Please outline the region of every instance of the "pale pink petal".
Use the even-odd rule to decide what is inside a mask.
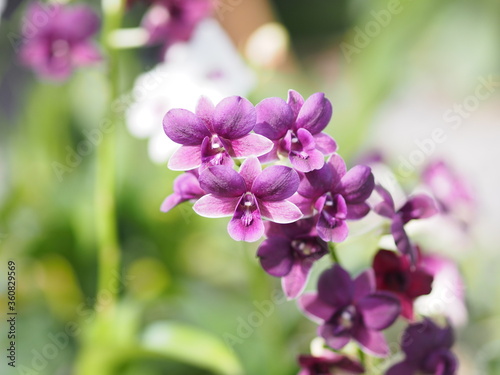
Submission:
[[[211,218],[218,218],[231,216],[234,214],[235,210],[240,198],[217,197],[211,194],[208,194],[199,199],[193,206],[194,211],[201,216]]]

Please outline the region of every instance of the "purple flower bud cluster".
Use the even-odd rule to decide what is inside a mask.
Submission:
[[[352,341],[366,354],[378,357],[386,357],[391,353],[383,332],[400,318],[410,322],[406,332],[409,339],[400,344],[406,359],[387,370],[389,374],[455,374],[458,362],[450,350],[453,341],[451,327],[441,328],[427,318],[423,322],[415,312],[414,302],[419,297],[431,293],[434,277],[439,271],[426,268],[425,255],[407,233],[406,225],[413,220],[429,218],[440,212],[433,198],[424,194],[411,195],[402,205],[397,206],[389,191],[376,182],[371,167],[358,164],[349,169],[337,150],[337,143],[323,131],[332,118],[332,105],[322,92],[314,94],[305,100],[297,91],[290,90],[287,102],[280,98],[266,98],[255,106],[243,97],[229,97],[214,106],[207,98],[201,98],[195,113],[182,109],[172,109],[164,116],[163,125],[166,135],[181,146],[169,161],[169,168],[186,172],[174,181],[174,193],[166,198],[162,206],[164,213],[184,201],[194,201],[194,212],[209,218],[231,217],[226,230],[235,241],[255,242],[264,237],[258,248],[257,255],[263,269],[272,276],[281,278],[283,290],[289,299],[297,299],[300,310],[319,325],[317,333],[324,343],[322,354],[300,356],[301,375],[332,374],[339,370],[349,373],[364,373],[363,363],[339,353]],[[394,241],[394,250],[381,249],[373,256],[373,266],[354,277],[338,263],[334,244],[345,241],[349,236],[349,221],[363,219],[372,212]],[[317,283],[317,292],[303,293],[314,263],[331,252],[335,264],[322,272]]]
[[[54,4],[50,6],[45,6],[38,2],[34,2],[29,5],[24,18],[22,41],[19,51],[19,55],[22,62],[33,69],[36,73],[45,78],[56,80],[64,80],[70,75],[75,67],[90,65],[101,60],[101,53],[92,39],[99,29],[100,23],[98,15],[86,4],[67,6],[59,4]]]
[[[86,4],[66,5],[58,3],[45,5],[37,1],[33,1],[28,6],[22,22],[19,50],[19,57],[22,63],[31,68],[41,77],[57,81],[62,81],[68,78],[75,68],[92,65],[102,60],[102,54],[97,44],[93,39],[99,30],[100,26],[100,17]],[[212,14],[214,3],[210,0],[145,0],[149,6],[140,24],[147,35],[147,45],[164,44],[164,50],[176,43],[189,41],[199,23]],[[139,0],[128,0],[128,6]]]

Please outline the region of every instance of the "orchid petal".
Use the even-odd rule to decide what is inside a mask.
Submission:
[[[219,218],[231,216],[234,214],[237,205],[239,201],[239,198],[229,197],[218,197],[211,194],[208,194],[199,199],[194,205],[193,208],[196,213],[201,216],[211,218]]]
[[[388,356],[390,352],[386,340],[381,332],[370,330],[363,326],[359,326],[357,330],[353,334],[353,338],[362,346],[365,351],[374,356],[379,357],[383,357]]]
[[[259,257],[261,265],[266,272],[271,275],[277,277],[282,277],[287,275],[292,268],[294,260],[293,251],[289,240],[285,238],[271,237],[262,242],[258,249],[257,256]]]
[[[317,294],[311,293],[306,293],[301,296],[298,301],[299,308],[303,311],[306,316],[312,320],[320,323],[331,318],[335,312],[335,308],[326,303],[319,298]]]
[[[205,137],[210,136],[210,133],[204,123],[193,113],[184,109],[172,109],[165,114],[163,121],[163,127],[166,134],[173,141],[180,144],[189,146],[200,145]]]
[[[348,203],[361,203],[370,197],[375,185],[374,182],[374,177],[369,167],[361,165],[357,165],[348,171],[341,179],[339,187],[339,191]]]
[[[257,119],[257,123],[254,129],[255,133],[260,134],[272,140],[277,140],[283,137],[292,126],[294,119],[294,115],[292,110],[288,104],[281,98],[268,98],[261,101],[256,107]]]
[[[240,197],[247,191],[244,178],[231,168],[226,166],[214,166],[208,168],[202,172],[199,178],[200,186],[206,192],[222,197]]]
[[[368,329],[380,331],[392,325],[399,315],[401,311],[401,307],[398,299],[391,294],[382,292],[376,292],[363,298],[356,303],[363,316],[363,322]]]
[[[369,269],[358,276],[353,280],[354,286],[354,300],[358,300],[362,298],[375,291],[376,285],[375,280],[375,276],[373,270]]]
[[[420,194],[409,198],[407,202],[397,211],[401,216],[404,224],[413,219],[421,219],[430,217],[438,213],[438,210],[434,201],[431,197],[424,194]]]
[[[213,128],[216,133],[226,139],[237,139],[246,135],[252,131],[256,123],[256,114],[254,106],[246,99],[238,96],[234,96],[223,99],[215,108],[213,122]]]
[[[315,145],[316,143],[316,149],[323,153],[326,156],[332,154],[337,151],[337,144],[335,140],[329,135],[325,133],[319,133],[314,135]]]
[[[214,132],[212,123],[214,114],[215,108],[213,104],[210,99],[204,96],[201,96],[198,102],[196,109],[196,115],[204,121],[206,127],[212,132]]]
[[[238,158],[254,156],[262,156],[269,152],[273,149],[274,145],[272,141],[268,139],[263,136],[256,134],[249,134],[240,138],[231,140],[230,143],[231,153],[234,157]]]
[[[318,134],[327,126],[332,116],[333,111],[331,103],[327,98],[326,100],[324,93],[315,93],[308,98],[304,103],[299,112],[296,121],[296,129],[303,128],[310,131],[311,134]]]
[[[296,119],[304,103],[304,99],[301,95],[301,94],[296,91],[292,89],[290,89],[288,93],[288,96],[287,103],[290,107],[292,110],[294,117],[294,119]]]
[[[169,169],[176,171],[184,171],[193,169],[199,167],[201,164],[201,153],[200,146],[182,146],[169,158],[168,165]]]
[[[243,209],[237,208],[234,216],[228,224],[228,233],[234,240],[239,241],[254,242],[260,239],[264,234],[265,230],[264,225],[260,216],[259,208],[255,207],[252,211],[249,212]],[[241,207],[240,203],[237,207]]]
[[[239,175],[244,179],[246,186],[246,191],[250,191],[254,181],[257,177],[262,171],[261,165],[258,159],[254,157],[250,157],[243,162],[240,168]]]
[[[302,292],[306,286],[309,275],[313,262],[309,261],[302,261],[296,260],[293,264],[291,269],[287,275],[282,278],[282,287],[284,292],[288,299],[294,299],[298,297]]]
[[[285,166],[272,166],[263,170],[263,171],[255,180],[251,190],[255,196],[265,201],[279,201],[291,197],[297,190],[300,181],[297,172],[290,168]]]
[[[321,300],[322,301],[334,307],[341,308],[351,303],[353,295],[353,283],[349,273],[336,263],[334,266],[324,271],[321,275],[318,282],[318,295]]]
[[[282,201],[260,201],[259,204],[261,212],[261,216],[273,222],[282,224],[286,224],[294,222],[298,220],[303,216],[299,208],[289,201],[284,200]]]

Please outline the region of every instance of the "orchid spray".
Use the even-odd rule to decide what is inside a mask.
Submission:
[[[405,356],[402,361],[390,360],[377,369],[391,375],[432,374],[447,375],[456,374],[457,361],[450,349],[453,343],[453,331],[451,325],[442,326],[427,317],[423,318],[414,311],[414,300],[431,292],[434,276],[425,266],[423,251],[412,239],[405,227],[412,220],[425,219],[438,214],[440,209],[431,196],[424,194],[412,195],[400,205],[396,205],[391,193],[379,183],[369,165],[355,165],[349,168],[337,150],[337,143],[331,136],[323,132],[332,118],[332,105],[322,92],[305,99],[296,91],[290,89],[287,102],[280,98],[266,98],[254,107],[248,100],[237,96],[226,98],[215,106],[207,99],[202,97],[195,112],[182,109],[172,109],[165,114],[163,124],[166,135],[181,146],[168,162],[171,169],[185,171],[175,182],[173,194],[166,198],[161,210],[166,212],[184,201],[194,201],[194,212],[209,218],[230,217],[227,228],[229,235],[236,241],[255,242],[264,237],[256,254],[265,272],[281,279],[283,290],[289,300],[297,299],[299,309],[308,317],[319,324],[317,334],[321,349],[298,357],[301,375],[318,375],[344,373],[375,373],[374,363],[393,354],[383,332],[399,320],[408,322],[400,347]],[[335,246],[350,236],[349,222],[362,220],[369,215],[379,221],[382,235],[392,237],[392,249],[380,249],[368,263],[373,266],[354,277],[339,261]],[[317,292],[304,292],[314,263],[328,254],[332,255],[333,264],[322,272],[317,283]],[[357,355],[352,352],[353,345],[358,347]]]

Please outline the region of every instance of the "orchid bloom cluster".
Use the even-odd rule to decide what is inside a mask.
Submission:
[[[46,4],[35,1],[28,5],[23,21],[19,45],[19,57],[22,63],[31,68],[41,77],[57,81],[62,81],[68,78],[75,68],[92,65],[104,59],[97,43],[93,40],[100,28],[100,18],[89,5],[83,4],[67,5],[62,3]],[[146,40],[142,45],[151,45],[164,44],[163,52],[175,43],[189,41],[199,23],[210,16],[213,11],[213,2],[209,0],[148,0],[149,6],[141,22],[142,29],[146,35]],[[139,0],[130,0],[129,6]]]
[[[75,67],[91,65],[101,60],[101,53],[92,38],[98,32],[100,25],[100,20],[97,14],[87,5],[74,5],[68,6],[60,4],[44,5],[38,2],[33,2],[27,7],[23,28],[23,38],[19,53],[21,61],[27,66],[31,67],[38,75],[55,80],[64,80],[70,75]],[[46,18],[46,22],[39,22]]]
[[[410,322],[400,345],[405,359],[386,370],[389,375],[433,374],[451,375],[456,373],[457,360],[450,350],[453,343],[453,332],[449,323],[443,328],[428,318],[422,319],[415,312],[414,303],[417,298],[431,292],[436,271],[426,267],[433,255],[424,254],[406,231],[407,222],[432,217],[441,211],[433,198],[424,194],[413,195],[397,207],[389,191],[376,182],[371,167],[358,164],[349,169],[337,150],[337,143],[323,131],[332,118],[332,105],[323,93],[315,93],[306,100],[296,91],[290,89],[287,101],[280,98],[267,98],[255,106],[240,96],[229,97],[215,105],[202,96],[194,113],[184,109],[170,109],[163,118],[163,125],[166,135],[181,146],[169,160],[169,169],[186,172],[175,179],[173,193],[165,199],[161,208],[165,213],[184,201],[195,201],[193,208],[199,215],[210,218],[230,217],[227,230],[233,240],[253,242],[265,237],[258,247],[257,256],[263,269],[272,276],[281,278],[283,290],[289,299],[297,299],[300,310],[308,317],[319,324],[318,335],[324,342],[321,353],[299,356],[300,375],[335,374],[337,370],[349,373],[362,373],[366,371],[362,360],[341,353],[353,341],[365,354],[384,358],[391,354],[383,332],[399,319]],[[394,240],[394,250],[380,249],[374,256],[371,267],[355,277],[339,264],[334,245],[349,238],[349,221],[364,219],[371,212],[377,216]],[[314,263],[330,252],[335,263],[320,274],[316,293],[303,292]]]

